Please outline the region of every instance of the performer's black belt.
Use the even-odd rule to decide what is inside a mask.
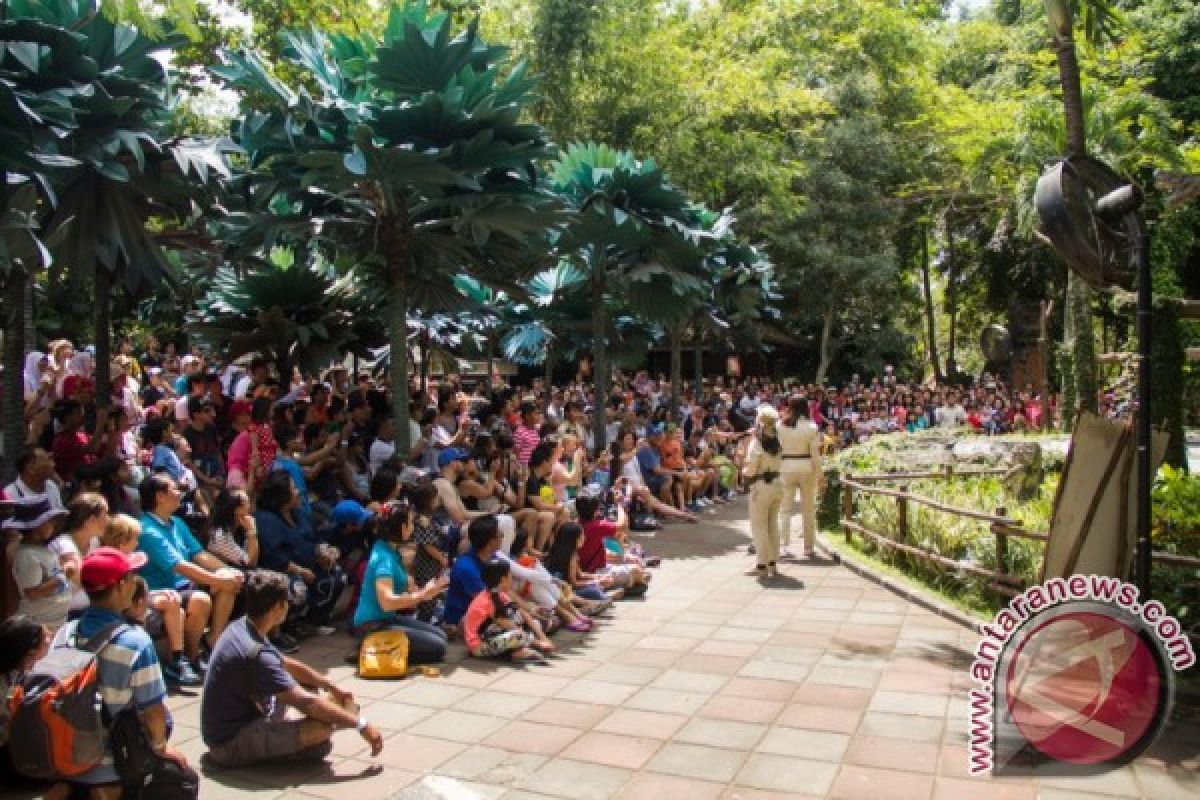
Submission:
[[[751,479],[751,482],[761,481],[768,484],[773,483],[776,478],[778,478],[780,473],[776,471],[765,471]]]
[[[794,455],[790,454],[786,454],[781,457],[787,459],[810,459],[812,454],[796,454]]]

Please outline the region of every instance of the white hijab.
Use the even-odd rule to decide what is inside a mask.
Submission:
[[[44,352],[34,350],[26,355],[24,369],[24,390],[27,400],[35,395],[41,386],[42,376],[42,361],[48,358]]]

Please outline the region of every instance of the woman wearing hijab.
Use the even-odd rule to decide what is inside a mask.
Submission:
[[[789,404],[787,421],[779,427],[779,436],[782,447],[782,461],[781,480],[782,496],[779,524],[784,556],[791,539],[791,527],[796,490],[800,489],[802,502],[804,557],[811,558],[815,552],[816,516],[816,497],[818,480],[822,474],[821,455],[822,438],[816,424],[808,418],[809,404],[803,397],[793,397]]]
[[[779,438],[779,415],[773,406],[764,403],[757,408],[754,435],[749,445],[742,470],[743,476],[750,485],[749,506],[751,529],[755,544],[756,562],[755,574],[761,579],[778,574],[777,568],[780,546],[779,517],[783,491],[780,478],[782,467],[782,448]]]

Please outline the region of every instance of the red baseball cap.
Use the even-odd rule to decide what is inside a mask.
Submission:
[[[95,549],[84,558],[81,571],[81,584],[86,592],[97,592],[113,587],[128,574],[148,563],[145,554],[137,551],[127,554],[113,547],[104,546]]]

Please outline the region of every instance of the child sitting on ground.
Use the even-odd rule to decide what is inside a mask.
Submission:
[[[422,481],[410,489],[409,496],[414,513],[412,542],[414,549],[411,570],[414,581],[419,585],[424,585],[445,573],[449,566],[450,560],[448,554],[441,549],[444,534],[436,519],[436,513],[440,503],[440,496],[435,486],[430,481]],[[438,611],[439,598],[420,603],[417,610],[417,616],[421,621],[438,623],[440,615]]]
[[[582,526],[583,539],[578,549],[577,557],[579,570],[599,576],[608,576],[611,586],[624,589],[626,596],[636,596],[645,593],[650,578],[641,557],[632,551],[627,539],[628,523],[623,509],[618,506],[617,520],[613,522],[599,517],[600,497],[588,494],[580,496],[575,503]]]
[[[512,599],[512,584],[509,563],[502,561],[489,561],[483,565],[481,575],[486,588],[474,597],[464,617],[462,627],[468,650],[474,657],[487,658],[510,654],[512,660],[518,662],[544,662],[542,653],[554,651],[554,647],[532,616],[520,609]]]
[[[203,680],[185,654],[185,642],[184,631],[185,617],[180,595],[177,591],[168,589],[148,592],[147,599],[148,610],[142,625],[158,643],[157,634],[165,635],[166,647],[169,657],[161,660],[162,676],[170,683],[181,686],[200,686]],[[141,528],[138,520],[128,515],[119,514],[110,518],[106,528],[100,539],[101,545],[113,547],[127,554],[136,551]]]
[[[66,622],[73,593],[73,587],[61,564],[58,556],[48,548],[49,541],[55,537],[61,517],[66,515],[67,511],[53,508],[45,494],[18,499],[14,506],[14,515],[3,523],[4,531],[19,531],[21,538],[12,561],[12,577],[19,593],[19,613],[27,615],[36,623],[56,631]]]

